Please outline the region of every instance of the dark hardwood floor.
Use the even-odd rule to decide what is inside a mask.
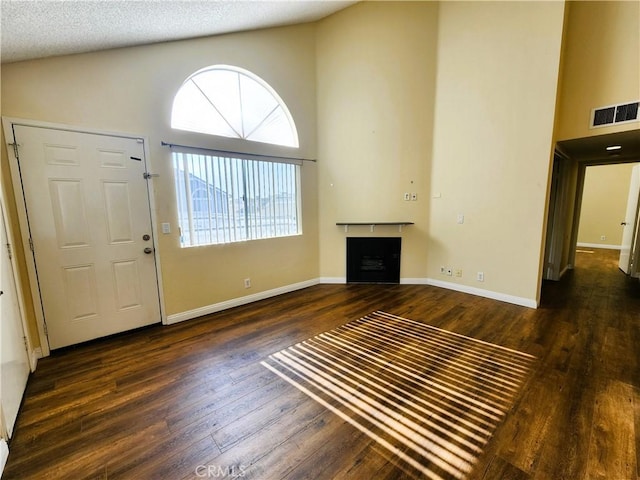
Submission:
[[[420,477],[419,473],[380,444],[261,364],[273,353],[379,310],[537,357],[533,367],[475,460],[467,479],[637,480],[640,457],[640,282],[628,279],[618,271],[616,251],[578,253],[577,266],[558,283],[544,283],[542,307],[534,310],[432,287],[405,285],[321,285],[172,326],[156,326],[68,349],[41,360],[27,387],[3,479],[189,479],[193,478],[310,479],[388,479]]]

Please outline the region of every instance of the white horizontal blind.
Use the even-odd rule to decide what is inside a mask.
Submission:
[[[181,247],[214,244],[219,244],[300,234],[300,196],[299,165],[293,164],[195,153],[173,152],[173,158],[179,221],[181,233]]]

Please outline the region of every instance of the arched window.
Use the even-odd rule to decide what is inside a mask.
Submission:
[[[174,99],[171,118],[171,128],[222,136],[297,148],[299,145],[297,131],[292,117],[285,104],[275,91],[263,80],[250,72],[240,68],[226,65],[216,65],[200,70],[189,77],[181,86]]]
[[[289,159],[241,153],[179,148],[172,153],[174,168],[181,247],[236,242],[301,234],[300,162]],[[284,102],[268,84],[250,72],[233,66],[215,65],[198,71],[185,80],[174,99],[171,117],[171,128],[297,148],[299,144],[295,124]]]

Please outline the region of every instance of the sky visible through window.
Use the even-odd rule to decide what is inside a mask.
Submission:
[[[293,164],[174,152],[173,159],[182,247],[235,242],[294,235],[300,234],[299,166]]]
[[[180,88],[174,99],[171,121],[172,128],[196,132],[297,148],[299,144],[295,124],[286,106],[274,90],[263,80],[247,71],[235,67],[225,66],[216,66],[198,71],[187,79]]]

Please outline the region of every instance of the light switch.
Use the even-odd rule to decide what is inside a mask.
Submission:
[[[163,234],[168,234],[171,232],[170,223],[166,222],[161,224]]]

